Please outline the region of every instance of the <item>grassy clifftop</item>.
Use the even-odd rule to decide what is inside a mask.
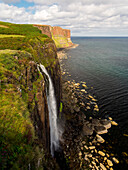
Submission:
[[[32,25],[25,24],[27,25],[21,24],[15,24],[0,22],[0,50],[6,49],[17,50],[23,50],[28,52],[32,54],[33,59],[35,62],[39,62],[45,65],[46,66],[50,65],[53,60],[51,58],[53,52],[52,49],[51,45],[49,45],[50,43],[53,44],[53,40],[46,35],[42,34],[40,30]],[[45,56],[47,52],[49,56],[50,57],[44,57],[44,54]],[[47,48],[48,45],[49,47],[49,51],[45,48]],[[7,27],[2,27],[5,25]],[[44,52],[45,50],[45,53]]]
[[[40,101],[42,100],[44,103],[42,107],[44,107],[43,110],[46,110],[46,102],[44,78],[39,72],[37,68],[37,63],[41,63],[47,67],[52,74],[57,61],[55,43],[54,45],[53,40],[46,35],[43,35],[40,30],[32,25],[25,25],[15,24],[0,22],[0,165],[1,169],[28,169],[30,165],[33,169],[43,169],[49,167],[54,169],[52,163],[49,163],[42,149],[43,143],[39,142],[43,139],[43,132],[39,132],[41,126],[42,129],[42,124],[41,120],[45,112],[40,112]],[[40,164],[38,168],[38,160],[40,160]],[[36,132],[35,126],[39,128]],[[38,139],[39,135],[40,135],[41,140]],[[35,116],[37,120],[34,120]]]
[[[19,167],[16,165],[24,164],[24,161],[33,159],[32,147],[32,143],[34,138],[34,131],[33,126],[29,118],[29,112],[27,106],[27,104],[23,98],[21,97],[20,88],[23,84],[18,79],[23,68],[23,66],[20,67],[17,60],[16,60],[14,56],[20,56],[25,57],[25,53],[24,52],[21,56],[17,51],[5,50],[4,51],[0,51],[0,82],[1,80],[0,87],[0,142],[1,140],[0,147],[0,161],[2,169],[4,169],[12,167],[17,169]],[[26,155],[26,153],[30,153],[30,155]],[[26,55],[30,56],[27,53]],[[31,155],[31,157],[27,158]]]

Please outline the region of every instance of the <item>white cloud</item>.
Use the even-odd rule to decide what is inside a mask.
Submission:
[[[20,0],[1,0],[2,2],[7,3],[11,3],[20,2]]]
[[[97,5],[102,4],[126,4],[127,3],[128,5],[128,0],[79,0],[79,2],[82,2],[80,3],[88,5],[93,4]],[[60,4],[63,5],[61,4],[65,5],[66,4],[67,5],[73,3],[74,3],[74,4],[78,2],[78,0],[69,0],[71,1],[67,0],[47,0],[49,1],[43,0],[25,0],[29,2],[34,2],[36,4],[54,4],[52,3],[56,4]]]
[[[10,22],[22,23],[29,22],[29,20],[31,16],[28,12],[26,12],[25,8],[19,8],[15,6],[11,5],[11,6],[7,4],[1,3],[0,4],[0,12],[1,10],[0,20]]]
[[[2,20],[19,23],[35,23],[39,24],[58,25],[63,27],[64,28],[68,28],[72,30],[73,35],[80,35],[109,34],[127,34],[128,36],[128,0],[110,0],[112,1],[108,0],[107,1],[103,0],[68,0],[49,0],[48,3],[52,5],[47,5],[46,0],[28,0],[26,1],[38,3],[36,5],[28,8],[27,9],[23,8],[19,8],[13,5],[9,6],[9,5],[4,3],[0,3],[0,12],[1,10],[0,20]],[[41,3],[43,4],[44,3],[46,5],[41,5]]]

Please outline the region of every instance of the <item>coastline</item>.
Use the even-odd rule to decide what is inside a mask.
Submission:
[[[60,51],[64,50],[65,49],[70,49],[75,48],[79,46],[79,44],[73,44],[70,46],[61,48],[57,48],[57,52]]]
[[[62,102],[64,106],[64,114],[66,118],[65,122],[67,122],[65,126],[65,131],[63,135],[64,141],[62,145],[65,154],[66,160],[67,158],[71,165],[71,167],[77,167],[87,169],[85,168],[97,169],[101,168],[105,170],[106,168],[110,168],[112,170],[116,166],[114,165],[119,163],[119,162],[118,158],[110,151],[104,149],[104,145],[107,145],[107,141],[103,138],[108,132],[112,125],[117,126],[118,124],[114,121],[113,121],[111,117],[108,119],[92,118],[91,111],[92,107],[98,114],[99,110],[97,103],[97,100],[92,96],[88,93],[88,88],[86,84],[86,82],[74,82],[76,81],[70,79],[68,74],[63,66],[64,66],[62,62],[63,59],[68,59],[67,55],[65,51],[65,47],[63,49],[57,52],[58,57],[60,62],[62,75],[62,93],[63,97]],[[83,97],[86,98],[87,102],[83,101]],[[91,103],[95,103],[94,108]],[[77,163],[75,164],[73,163],[74,159]],[[83,114],[85,113],[89,113],[89,115]],[[97,126],[97,130],[96,132],[95,126]],[[98,127],[102,127],[102,131],[100,128]],[[70,140],[71,137],[74,140]],[[71,155],[75,155],[75,157],[73,156]],[[69,124],[70,121],[70,126]]]
[[[57,56],[59,60],[66,59],[67,59],[67,55],[65,51],[66,50],[73,49],[71,48],[76,48],[80,45],[78,44],[73,44],[72,46],[61,48],[57,48]]]

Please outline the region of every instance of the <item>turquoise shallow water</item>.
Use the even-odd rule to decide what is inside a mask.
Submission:
[[[124,134],[128,134],[128,38],[119,37],[115,38],[109,37],[111,38],[81,37],[72,37],[73,43],[80,45],[74,49],[65,50],[68,56],[68,60],[63,60],[64,67],[71,75],[70,79],[73,79],[78,82],[82,81],[86,81],[88,87],[93,87],[93,89],[90,88],[90,94],[96,96],[97,101],[100,111],[98,116],[103,118],[111,116],[119,125],[117,127],[113,127],[110,129],[108,134],[103,136],[108,142],[108,144],[103,146],[107,151],[108,149],[110,153],[114,153],[120,161],[120,165],[114,165],[114,169],[127,169],[128,165],[127,157],[123,155],[123,151],[128,153],[128,137],[124,136]],[[113,148],[109,149],[108,145],[111,145]]]

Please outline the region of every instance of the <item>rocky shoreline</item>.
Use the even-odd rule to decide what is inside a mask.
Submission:
[[[100,169],[105,170],[110,169],[114,169],[114,164],[118,164],[119,162],[118,158],[112,153],[111,153],[104,149],[103,144],[108,142],[103,138],[104,134],[108,132],[112,125],[117,126],[118,124],[110,117],[107,119],[95,118],[94,114],[95,115],[97,115],[99,111],[97,101],[93,96],[88,93],[88,88],[86,84],[86,82],[79,82],[79,83],[74,81],[64,80],[66,75],[70,77],[70,75],[65,71],[67,70],[63,70],[62,60],[67,59],[67,55],[64,51],[60,51],[59,50],[58,55],[60,62],[62,74],[62,91],[63,99],[62,97],[63,108],[63,112],[65,120],[65,130],[62,136],[62,141],[61,145],[64,151],[64,154],[69,165],[69,169],[94,169],[98,170]],[[90,113],[92,113],[91,117]]]
[[[63,58],[64,60],[63,56],[65,52],[65,48],[67,51],[69,49],[76,48],[80,45],[78,44],[72,44],[71,46],[62,48],[58,48],[57,51],[58,58],[61,59]],[[67,55],[66,54],[66,56],[67,56]],[[66,59],[67,59],[67,58],[66,57]]]

